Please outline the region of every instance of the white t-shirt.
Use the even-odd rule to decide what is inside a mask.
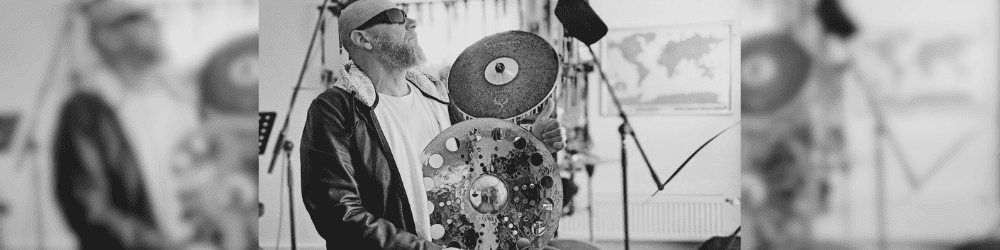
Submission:
[[[374,111],[398,167],[414,220],[417,235],[426,240],[430,240],[430,226],[429,211],[427,207],[428,201],[425,188],[422,181],[423,177],[422,168],[419,157],[423,150],[430,142],[436,136],[450,125],[447,114],[447,106],[424,96],[416,87],[407,85],[410,90],[407,95],[399,97],[392,96],[379,93],[379,101]]]
[[[139,89],[128,91],[123,88],[120,80],[106,71],[98,71],[92,77],[89,89],[98,92],[117,109],[117,115],[142,171],[150,204],[154,207],[154,216],[160,228],[171,241],[180,241],[192,236],[194,228],[184,220],[182,204],[179,197],[178,178],[173,174],[172,161],[172,154],[185,135],[192,133],[198,127],[198,116],[196,103],[189,97],[180,97],[166,86],[167,81],[154,75],[142,80],[146,83]]]

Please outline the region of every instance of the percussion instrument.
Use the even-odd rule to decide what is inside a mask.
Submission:
[[[786,32],[749,39],[743,42],[741,54],[742,94],[742,114],[747,115],[767,115],[785,106],[801,91],[806,84],[806,78],[809,73],[811,60],[805,50]]]
[[[251,114],[258,111],[258,36],[254,35],[235,40],[224,46],[209,59],[208,63],[201,73],[202,103],[207,107],[227,113],[234,113]]]
[[[459,55],[451,69],[448,79],[448,88],[454,107],[462,116],[460,121],[476,118],[499,118],[518,125],[528,123],[543,110],[547,100],[553,97],[555,85],[560,73],[558,57],[552,46],[544,39],[531,33],[520,31],[507,31],[485,37],[468,47]]]
[[[243,146],[251,143],[256,129],[232,125],[250,123],[252,118],[238,117],[215,117],[207,123],[202,130],[188,136],[175,152],[173,163],[175,174],[180,176],[181,201],[185,210],[185,219],[192,223],[196,229],[195,242],[208,242],[222,249],[255,249],[257,240],[257,224],[254,218],[258,216],[257,196],[258,188],[257,169],[257,160],[254,156],[255,149]]]
[[[480,118],[466,121],[453,125],[434,138],[421,155],[421,160],[431,227],[430,236],[435,244],[464,249],[541,249],[552,239],[561,215],[563,188],[555,161],[542,142],[537,139],[528,131],[514,124],[493,118]]]
[[[185,208],[185,217],[196,226],[196,234],[193,240],[197,242],[208,242],[222,249],[255,249],[257,245],[257,224],[253,219],[259,215],[260,205],[257,201],[257,161],[254,157],[254,151],[262,152],[265,145],[257,128],[246,128],[243,124],[252,124],[252,113],[257,112],[258,60],[258,36],[254,34],[234,40],[212,55],[200,75],[203,117],[208,120],[204,125],[203,130],[189,136],[177,151],[174,164],[177,174],[183,177],[181,198]],[[243,146],[252,144],[252,138],[258,138],[258,150]]]

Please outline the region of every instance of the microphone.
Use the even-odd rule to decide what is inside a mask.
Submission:
[[[608,31],[608,27],[600,18],[586,0],[559,0],[554,11],[557,18],[563,25],[569,35],[576,38],[588,46],[595,43],[606,35]]]

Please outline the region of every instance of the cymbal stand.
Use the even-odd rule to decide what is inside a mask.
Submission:
[[[268,170],[268,174],[273,173],[276,161],[280,157],[283,149],[290,158],[291,150],[294,146],[290,141],[286,140],[286,136],[291,116],[294,110],[296,100],[301,87],[304,76],[308,68],[310,56],[312,55],[313,48],[320,32],[326,20],[326,16],[324,11],[329,6],[330,0],[323,0],[322,6],[319,9],[319,17],[317,21],[308,47],[306,53],[302,68],[293,92],[285,119],[278,135],[271,158]],[[296,241],[293,202],[295,196],[290,196],[289,201],[291,244],[291,249],[296,250]],[[292,176],[289,171],[287,178],[289,183],[289,193],[292,194]],[[288,172],[292,166],[288,164]]]
[[[625,113],[619,100],[613,89],[608,81],[602,66],[591,46],[586,46],[593,57],[593,61],[597,67],[595,67],[599,73],[604,84],[609,89],[609,94],[612,98],[613,102],[617,109],[622,122],[618,129],[621,140],[621,158],[620,158],[622,174],[623,210],[624,249],[629,250],[629,235],[628,196],[627,173],[627,158],[626,137],[631,136],[650,172],[658,191],[663,190],[666,183],[661,184],[660,179],[651,165],[646,154],[638,140],[636,135],[630,124],[628,117]]]

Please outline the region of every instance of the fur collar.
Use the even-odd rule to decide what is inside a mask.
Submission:
[[[368,76],[363,72],[354,63],[347,63],[341,71],[341,77],[332,85],[353,94],[356,98],[364,103],[368,106],[374,108],[378,102],[378,97],[373,84]],[[406,78],[411,85],[415,86],[423,95],[443,104],[450,104],[446,85],[432,76],[420,72],[416,69],[411,69],[406,72]]]

